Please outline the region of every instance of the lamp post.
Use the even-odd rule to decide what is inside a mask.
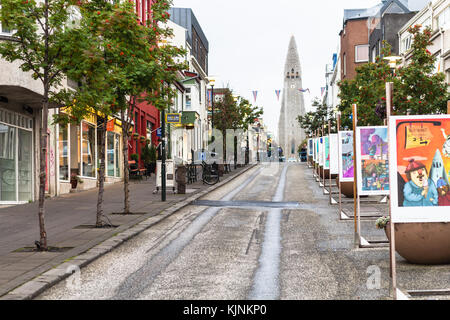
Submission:
[[[215,79],[211,78],[209,80],[209,84],[211,87],[211,106],[212,110],[211,117],[211,126],[213,130],[214,128],[214,91]]]

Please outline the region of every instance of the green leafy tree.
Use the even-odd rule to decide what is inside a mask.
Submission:
[[[242,97],[234,97],[231,90],[226,90],[224,96],[223,100],[215,104],[214,123],[215,129],[222,131],[223,138],[224,162],[226,162],[226,129],[241,129],[245,132],[248,131],[248,127],[254,123],[263,113],[262,108],[254,106],[246,99]],[[235,143],[235,149],[237,146],[235,141]],[[235,156],[235,162],[236,160],[236,154]]]
[[[391,46],[385,41],[381,56],[376,58],[376,62],[364,64],[356,69],[357,75],[353,80],[344,80],[339,83],[341,102],[339,108],[342,114],[342,125],[352,127],[352,105],[356,104],[358,108],[358,125],[383,125],[386,117],[386,82],[393,82],[394,86],[392,115],[419,114],[437,114],[446,112],[447,101],[450,99],[444,73],[434,73],[436,60],[426,48],[432,45],[431,36],[431,30],[427,28],[421,31],[421,25],[416,25],[407,30],[412,34],[413,38],[410,58],[406,65],[392,72],[387,62],[383,57],[391,56]]]
[[[13,39],[0,42],[0,55],[9,62],[19,61],[21,71],[30,72],[33,78],[41,83],[43,89],[41,110],[42,114],[39,135],[39,162],[39,200],[38,211],[40,231],[40,250],[47,250],[47,236],[45,228],[45,210],[44,206],[45,198],[46,164],[46,153],[48,149],[47,143],[48,115],[49,104],[53,102],[52,97],[61,89],[64,73],[58,62],[63,58],[62,53],[65,46],[65,34],[68,30],[67,23],[71,12],[70,8],[75,1],[61,0],[45,0],[41,1],[31,0],[2,0],[1,20],[12,32]]]
[[[330,124],[333,129],[336,124],[335,116],[333,110],[330,110],[326,104],[321,103],[319,99],[317,98],[313,101],[312,105],[315,111],[311,111],[297,117],[300,126],[305,132],[307,136],[313,136],[318,130],[322,130],[323,126],[328,124],[328,120],[330,120]]]
[[[400,67],[396,72],[397,81],[394,84],[394,110],[391,112],[398,115],[413,114],[439,114],[446,113],[447,109],[447,102],[450,98],[447,88],[448,86],[445,80],[445,75],[440,72],[435,73],[435,69],[436,57],[431,55],[430,51],[426,48],[432,45],[431,36],[431,29],[427,28],[420,32],[421,25],[415,25],[408,30],[413,36],[413,40],[411,48],[411,59],[405,67]]]
[[[168,107],[174,92],[164,84],[174,81],[177,72],[187,66],[176,62],[174,59],[184,54],[184,50],[168,45],[160,46],[161,39],[172,36],[172,31],[163,24],[169,17],[168,10],[170,2],[157,1],[152,6],[152,19],[145,24],[138,23],[133,2],[112,3],[99,0],[92,0],[81,6],[83,28],[73,30],[71,36],[72,40],[67,48],[75,47],[77,59],[64,62],[70,76],[83,84],[78,92],[66,92],[65,101],[77,100],[71,111],[77,120],[84,116],[88,105],[96,110],[99,118],[99,155],[100,159],[99,178],[99,193],[97,205],[97,226],[101,227],[103,212],[102,208],[105,173],[105,142],[107,117],[119,114],[122,121],[124,176],[124,213],[130,213],[129,193],[128,139],[133,125],[134,110],[139,102],[147,101],[157,106],[161,110]]]
[[[359,66],[356,70],[356,78],[349,80],[344,80],[339,83],[340,90],[339,97],[341,101],[339,108],[341,115],[342,125],[348,127],[352,127],[352,105],[356,104],[358,108],[358,125],[366,126],[367,125],[384,125],[386,103],[385,90],[385,83],[389,81],[394,81],[388,62],[380,57],[376,57],[376,62],[370,62]],[[381,56],[383,57],[391,55],[391,47],[388,43],[384,41]]]

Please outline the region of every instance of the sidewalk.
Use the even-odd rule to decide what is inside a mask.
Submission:
[[[24,250],[25,247],[35,247],[34,242],[39,239],[38,214],[38,202],[0,209],[0,299],[9,298],[22,298],[6,294],[16,288],[56,266],[85,252],[103,242],[118,235],[123,235],[119,240],[114,242],[116,247],[119,241],[124,241],[167,217],[196,199],[228,182],[254,166],[250,165],[238,168],[220,178],[220,182],[213,186],[203,184],[201,180],[193,184],[186,185],[186,195],[174,194],[169,187],[167,191],[167,199],[166,203],[161,203],[161,193],[153,194],[155,187],[155,175],[146,180],[130,182],[130,204],[133,215],[119,215],[115,214],[123,211],[123,184],[119,183],[105,187],[103,212],[116,228],[95,229],[91,226],[95,224],[96,218],[97,189],[47,199],[45,203],[45,219],[48,238],[48,246],[63,248],[67,251],[51,252],[34,252],[30,250]],[[102,254],[91,255],[89,262],[95,259]],[[135,228],[139,223],[144,223],[143,228]],[[130,232],[131,227],[136,230]]]

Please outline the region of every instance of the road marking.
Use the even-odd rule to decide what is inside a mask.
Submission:
[[[278,299],[280,295],[279,275],[280,269],[281,241],[281,225],[282,209],[276,208],[268,211],[265,227],[264,236],[258,268],[256,271],[251,291],[249,295],[249,299],[254,300],[271,300]],[[286,174],[288,166],[285,165],[281,174],[273,201],[282,202],[286,181]]]

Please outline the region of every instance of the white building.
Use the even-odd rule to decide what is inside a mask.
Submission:
[[[441,72],[445,73],[447,83],[450,83],[450,0],[433,0],[402,27],[399,32],[400,50],[401,55],[407,64],[411,56],[412,35],[407,30],[412,26],[421,24],[422,28],[431,27],[432,33],[431,39],[433,43],[428,49],[432,55],[436,57],[435,72]]]

